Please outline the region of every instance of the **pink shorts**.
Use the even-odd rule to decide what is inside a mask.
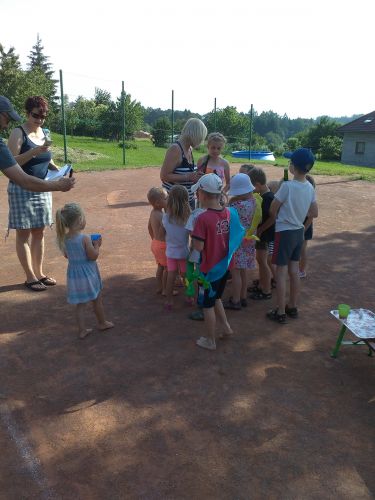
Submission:
[[[166,249],[166,241],[152,240],[151,246],[151,250],[154,255],[157,264],[162,266],[165,267],[167,266]]]
[[[186,273],[186,259],[176,259],[167,257],[167,270],[172,272],[178,270],[178,268],[181,273]]]

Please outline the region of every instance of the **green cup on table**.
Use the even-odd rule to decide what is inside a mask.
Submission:
[[[348,316],[350,312],[350,306],[346,304],[339,304],[338,306],[338,310],[339,318],[342,319],[346,319]]]

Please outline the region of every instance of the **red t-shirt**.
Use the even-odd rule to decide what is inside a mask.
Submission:
[[[218,210],[209,208],[197,218],[191,237],[204,242],[204,248],[202,252],[202,259],[200,269],[203,273],[207,273],[210,270],[228,254],[229,246],[229,226],[230,214],[229,210],[225,208]]]

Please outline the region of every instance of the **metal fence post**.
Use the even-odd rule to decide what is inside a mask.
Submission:
[[[62,127],[63,134],[64,154],[64,160],[66,164],[68,160],[67,157],[67,145],[66,128],[65,107],[64,97],[63,84],[63,78],[62,71],[60,68],[59,72],[60,78],[61,101],[61,105]]]
[[[126,124],[125,119],[125,96],[124,85],[124,81],[122,81],[121,103],[122,105],[122,129],[123,157],[123,165],[125,165],[126,161],[126,157],[125,138],[125,128]]]

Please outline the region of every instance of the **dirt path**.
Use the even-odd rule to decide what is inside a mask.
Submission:
[[[230,321],[237,334],[234,340],[221,344],[215,354],[197,349],[193,343],[204,327],[187,319],[188,310],[181,297],[173,314],[164,314],[161,300],[153,295],[155,265],[148,246],[147,223],[149,212],[145,194],[150,186],[159,184],[157,169],[79,173],[77,187],[72,193],[54,195],[55,208],[69,200],[79,201],[86,210],[88,232],[103,233],[100,267],[105,283],[104,299],[109,318],[116,322],[116,328],[106,333],[95,333],[85,341],[75,340],[73,314],[65,299],[66,262],[55,248],[53,231],[46,231],[46,271],[57,279],[60,285],[41,294],[29,292],[20,284],[24,279],[15,254],[15,235],[1,242],[0,299],[1,316],[0,333],[0,486],[1,498],[123,499],[320,499],[324,498],[371,499],[375,494],[374,456],[375,388],[375,364],[363,347],[343,348],[337,361],[329,357],[339,326],[328,314],[340,301],[355,307],[375,308],[374,278],[374,224],[375,188],[366,182],[342,182],[337,178],[317,176],[320,212],[309,251],[311,269],[302,286],[301,318],[282,327],[264,320],[269,303],[251,303],[246,311],[230,312]],[[7,212],[6,180],[0,177],[0,227],[5,232]],[[280,178],[281,169],[267,167],[270,179]]]

